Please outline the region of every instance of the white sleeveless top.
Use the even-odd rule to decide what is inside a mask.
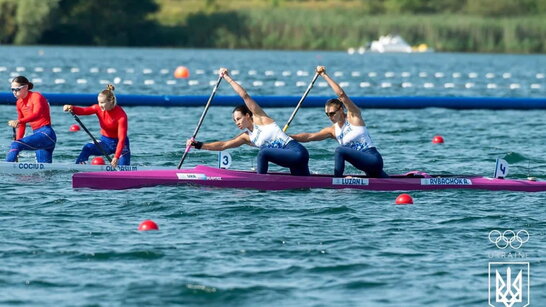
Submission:
[[[293,139],[284,133],[275,122],[267,125],[253,125],[253,131],[247,130],[252,144],[257,147],[264,148],[282,148],[289,142]]]
[[[352,125],[346,120],[344,124],[341,128],[336,124],[334,124],[335,130],[335,136],[337,140],[342,146],[349,147],[356,150],[362,151],[369,148],[375,147],[371,138],[369,134],[366,126],[356,126]]]

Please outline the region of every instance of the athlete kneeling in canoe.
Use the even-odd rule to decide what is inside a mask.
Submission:
[[[227,69],[221,68],[219,72],[227,82],[231,85],[234,90],[244,101],[245,105],[237,106],[232,113],[233,119],[238,128],[247,131],[230,140],[207,143],[199,142],[195,140],[187,140],[187,146],[191,146],[200,149],[219,151],[240,146],[244,144],[255,146],[260,148],[257,158],[257,173],[262,174],[266,174],[268,170],[268,163],[272,162],[283,167],[289,168],[292,175],[305,176],[310,175],[308,166],[309,154],[305,147],[284,133],[272,118],[269,117],[263,110],[249,95],[243,87],[233,80],[229,74]]]
[[[78,107],[70,105],[64,105],[63,110],[66,112],[71,112],[77,115],[87,115],[96,114],[98,118],[101,129],[101,136],[98,144],[102,147],[102,150],[93,143],[85,144],[76,162],[78,164],[86,163],[91,155],[103,155],[103,151],[107,154],[115,153],[110,164],[114,167],[120,165],[130,165],[130,152],[129,139],[127,135],[128,125],[128,119],[125,112],[117,103],[114,93],[114,86],[109,84],[106,89],[100,92],[98,96],[98,103],[88,107]]]
[[[14,141],[11,145],[6,158],[6,162],[15,162],[20,151],[25,150],[34,150],[36,154],[36,161],[40,163],[52,163],[52,156],[56,143],[56,136],[55,132],[51,126],[50,110],[48,101],[40,93],[29,91],[33,88],[33,84],[25,76],[18,76],[13,79],[11,83],[11,90],[14,96],[17,98],[16,107],[18,115],[18,119],[8,121],[8,125],[14,128]],[[27,122],[33,130],[33,134],[25,137],[24,136]],[[16,133],[15,128],[18,128]]]
[[[340,144],[335,153],[335,161],[334,176],[339,177],[343,176],[346,160],[357,168],[365,172],[368,177],[389,177],[383,170],[383,159],[373,143],[361,114],[360,110],[346,94],[342,88],[327,74],[324,66],[317,66],[316,73],[321,75],[327,82],[338,97],[337,99],[329,99],[325,105],[325,113],[334,125],[327,127],[316,133],[302,133],[290,136],[294,139],[301,142],[320,141],[329,138],[336,139]]]

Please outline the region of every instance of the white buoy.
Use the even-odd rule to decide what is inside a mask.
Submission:
[[[43,80],[40,78],[33,78],[32,81],[32,83],[37,84],[43,83]]]
[[[249,70],[248,73],[248,75],[256,75],[257,71],[256,73],[256,70]]]
[[[371,86],[372,85],[368,82],[362,82],[358,85],[361,87],[366,88]]]
[[[101,79],[100,81],[99,79],[99,84],[106,85],[106,84],[110,84],[111,82],[108,80]]]
[[[390,78],[394,77],[395,75],[395,73],[393,72],[386,72],[385,75],[385,77]]]
[[[469,74],[468,72],[468,77],[474,79],[472,78],[477,78],[478,76],[478,74],[474,72],[470,72]]]
[[[436,72],[434,75],[435,78],[442,78],[446,75],[442,72]]]
[[[382,82],[381,85],[382,88],[388,88],[392,87],[392,83],[388,82]]]
[[[66,80],[64,79],[58,78],[60,79],[55,79],[54,82],[56,84],[65,84],[66,82]]]
[[[152,69],[146,68],[142,70],[142,73],[145,74],[150,74],[154,71]]]
[[[445,83],[444,86],[444,88],[454,88],[455,86],[455,84],[453,83]]]
[[[125,85],[132,85],[133,83],[133,81],[131,80],[124,80],[123,83]]]
[[[404,88],[407,88],[412,87],[412,83],[408,82],[404,82],[400,85]]]
[[[348,82],[340,82],[339,85],[343,88],[349,87],[350,85],[350,83]]]
[[[335,77],[339,77],[343,76],[343,72],[339,71],[335,71],[334,74]]]
[[[427,72],[420,72],[419,75],[419,77],[424,78],[426,78],[428,76]]]
[[[169,74],[169,70],[167,69],[162,69],[160,70],[160,74],[166,75],[164,74]]]
[[[427,83],[429,82],[425,83],[424,83],[423,87],[426,88],[434,88],[434,84],[432,83]]]
[[[510,84],[509,88],[512,89],[520,89],[521,87],[521,85],[516,83],[512,83],[514,84]]]
[[[173,85],[177,84],[176,80],[167,80],[166,83],[168,85]]]
[[[503,73],[502,77],[505,79],[511,78],[512,76],[512,74],[510,73]]]
[[[78,79],[76,80],[77,84],[86,84],[89,82],[85,79]]]
[[[302,87],[307,86],[306,82],[302,81],[297,81],[296,84],[297,87]]]
[[[205,72],[205,70],[201,69],[196,69],[195,72],[195,74],[200,75],[204,74]]]
[[[35,67],[34,71],[37,72],[43,72],[44,70],[44,68],[42,67]]]
[[[402,72],[401,75],[401,77],[406,78],[410,77],[411,75],[411,73],[409,72]]]
[[[497,89],[497,85],[498,84],[490,83],[486,85],[487,89]]]
[[[491,79],[495,77],[495,74],[493,73],[486,73],[485,76],[487,79]]]
[[[275,87],[280,87],[285,86],[285,82],[281,81],[275,81],[274,84]]]
[[[117,69],[113,68],[107,68],[106,71],[108,74],[112,74],[117,73]]]
[[[454,72],[452,75],[453,78],[459,78],[463,75],[462,74],[458,72]]]
[[[54,67],[53,69],[52,67],[52,72],[57,73],[62,72],[62,69],[59,67]]]
[[[119,84],[120,83],[122,79],[120,77],[116,77],[113,79],[113,83],[115,84]]]
[[[351,71],[351,76],[354,77],[360,77],[361,75],[361,73],[357,71],[353,71],[352,73]]]
[[[95,67],[91,68],[90,69],[90,73],[98,73],[99,71],[99,69]]]
[[[541,87],[541,85],[539,84],[531,84],[530,88],[531,87],[533,89],[540,89]]]
[[[273,76],[275,74],[274,71],[268,70],[264,72],[265,76]]]
[[[253,81],[252,85],[256,87],[258,87],[263,86],[263,82],[258,80],[257,81]]]
[[[197,80],[189,80],[188,83],[189,86],[194,86],[199,85],[199,81]]]
[[[375,72],[369,72],[368,75],[368,77],[372,77],[372,78],[377,76],[377,73]]]
[[[76,67],[72,67],[70,71],[72,72],[70,73],[76,73],[80,72],[80,69]]]
[[[146,85],[154,85],[155,83],[155,81],[153,80],[147,79],[149,80],[145,80],[144,83]]]
[[[475,83],[469,82],[467,83],[465,83],[465,88],[473,88],[475,85]]]
[[[283,71],[282,74],[282,76],[286,76],[284,77],[289,76],[291,75],[291,72],[289,71]]]
[[[318,87],[327,87],[328,86],[327,82],[320,81],[322,82],[318,82]]]

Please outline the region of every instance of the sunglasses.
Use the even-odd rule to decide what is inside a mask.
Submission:
[[[12,86],[11,90],[13,92],[18,92],[22,90],[26,85],[21,85],[21,86],[13,88]]]
[[[326,116],[329,117],[333,117],[341,108],[341,106],[339,106],[335,111],[331,112],[325,112]]]

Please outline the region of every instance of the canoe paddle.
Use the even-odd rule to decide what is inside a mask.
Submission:
[[[217,90],[221,81],[224,78],[221,75],[218,79],[206,104],[202,114],[200,118],[193,134],[191,138],[192,142],[195,139],[209,108],[211,102],[214,97]],[[190,151],[191,145],[187,145],[185,150],[180,162],[179,163],[177,168],[180,169],[189,151]]]
[[[12,127],[12,132],[13,130],[12,138],[14,142],[16,139],[16,128]],[[18,154],[15,160],[15,162],[18,162]]]
[[[110,163],[112,162],[112,160],[101,145],[90,132],[82,122],[77,115],[72,112],[70,112],[78,123],[90,137],[95,145],[100,150]]]
[[[316,73],[315,74],[312,80],[301,99],[299,101],[297,105],[283,129],[283,132],[287,132],[286,131],[293,120],[297,112],[300,108],[303,102],[307,96],[313,86],[319,75],[320,74]]]

